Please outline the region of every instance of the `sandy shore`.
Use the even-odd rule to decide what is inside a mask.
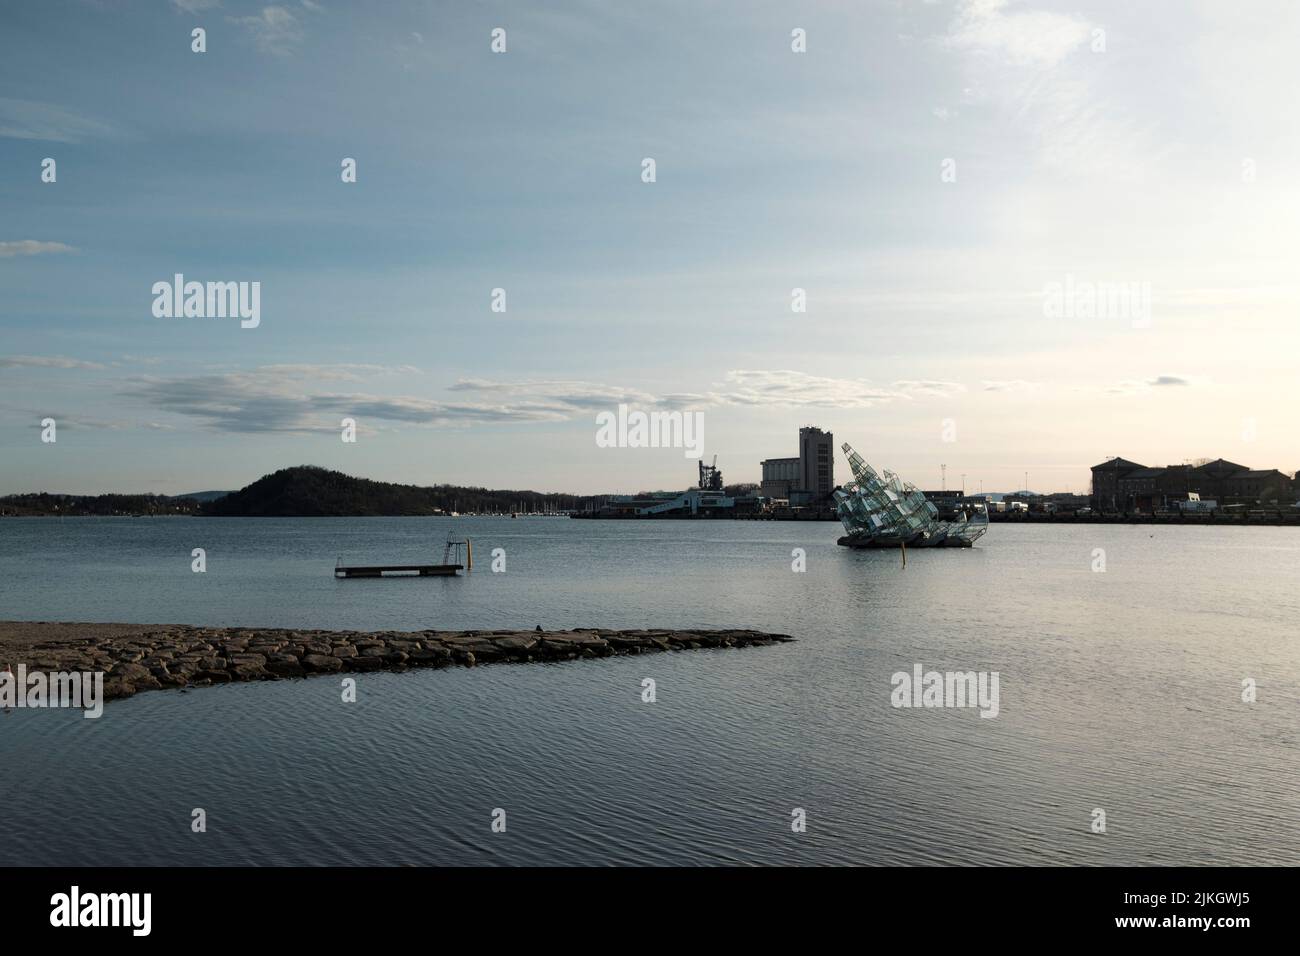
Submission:
[[[556,661],[693,649],[767,645],[792,641],[791,636],[746,630],[606,630],[384,631],[368,632],[257,628],[209,628],[179,625],[0,621],[0,668],[25,664],[28,671],[103,671],[105,699],[125,697],[144,690],[201,686],[240,681],[269,680],[345,672],[400,671],[418,667],[472,666],[500,662]]]

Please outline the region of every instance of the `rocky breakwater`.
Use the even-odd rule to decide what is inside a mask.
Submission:
[[[5,622],[0,625],[0,661],[15,665],[25,663],[29,671],[103,671],[105,699],[127,697],[139,691],[330,674],[478,665],[505,662],[549,662],[706,648],[733,648],[789,642],[793,637],[747,630],[628,630],[584,629],[561,631],[390,631],[372,632],[172,626],[90,625]]]

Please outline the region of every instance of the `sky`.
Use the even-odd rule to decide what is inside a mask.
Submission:
[[[0,7],[0,492],[178,492],[238,488],[275,469],[309,462],[380,480],[595,494],[693,485],[697,465],[681,448],[601,447],[596,416],[619,408],[700,415],[703,453],[732,482],[759,480],[761,459],[796,455],[798,427],[814,424],[921,487],[1086,492],[1090,466],[1116,455],[1154,466],[1219,456],[1256,468],[1300,469],[1295,419],[1300,340],[1300,124],[1295,109],[1300,3],[1068,3],[992,0],[825,2],[321,2],[12,0]],[[155,316],[153,287],[179,272],[190,282],[259,282],[260,324],[244,329],[237,317]],[[342,441],[342,418],[357,421],[357,441]],[[343,159],[356,160],[356,182],[343,182]],[[205,30],[206,52],[192,50],[194,28]]]

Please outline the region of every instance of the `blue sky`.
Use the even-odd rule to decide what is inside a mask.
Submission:
[[[757,480],[759,459],[794,454],[797,427],[817,423],[917,484],[960,483],[994,489],[1083,490],[1089,465],[1116,454],[1154,465],[1219,455],[1257,467],[1300,468],[1295,435],[1300,126],[1292,119],[1300,13],[1293,3],[1183,4],[976,2],[760,3],[434,3],[50,2],[4,4],[0,36],[0,491],[181,491],[242,486],[271,469],[309,461],[384,480],[595,492],[685,486],[695,471],[679,450],[597,448],[595,415],[619,404],[703,412],[706,457],[717,455],[727,481]],[[263,317],[255,330],[228,319],[153,317],[151,287],[178,272],[198,281],[260,281]],[[1047,314],[1045,289],[1068,281],[1148,288],[1151,318]],[[359,442],[340,442],[340,414],[357,417]],[[58,442],[41,443],[39,421],[59,421]],[[340,182],[342,158],[357,159],[358,182]],[[193,27],[207,30],[207,53],[190,52]],[[490,51],[493,28],[506,29],[507,53]],[[642,158],[656,159],[657,182],[641,182]],[[794,287],[807,289],[807,312],[791,312]],[[57,160],[57,183],[40,181],[44,158]],[[807,53],[791,52],[792,29],[806,30]],[[496,287],[507,291],[506,313],[488,308]]]

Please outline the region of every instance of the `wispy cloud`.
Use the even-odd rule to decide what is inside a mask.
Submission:
[[[141,423],[121,419],[111,420],[64,413],[47,409],[39,410],[26,408],[22,409],[11,409],[23,417],[30,419],[26,427],[37,430],[44,428],[42,421],[46,418],[53,418],[59,430],[67,430],[84,429],[96,431],[108,430],[117,431],[129,429]],[[152,422],[145,427],[161,427]]]
[[[70,143],[79,143],[87,139],[114,135],[115,131],[110,124],[83,116],[55,105],[36,101],[0,97],[0,137]]]
[[[1189,387],[1194,385],[1194,380],[1188,376],[1161,374],[1145,380],[1127,380],[1116,383],[1106,388],[1107,392],[1113,394],[1131,394],[1147,392],[1154,388],[1165,387]]]
[[[900,380],[885,386],[877,386],[862,380],[817,376],[793,370],[733,370],[727,373],[726,380],[709,393],[709,397],[718,403],[741,405],[776,405],[796,407],[811,406],[851,408],[868,408],[887,402],[918,397],[944,397],[966,390],[960,383],[929,380]]]
[[[1028,381],[1016,379],[1017,380],[986,380],[981,383],[983,391],[996,392],[1023,392],[1035,390],[1041,387],[1042,383]]]
[[[303,38],[302,26],[297,17],[284,6],[273,5],[262,8],[259,14],[239,17],[227,17],[229,21],[245,29],[258,50],[269,54],[283,56],[292,54]]]
[[[478,379],[462,379],[451,387],[451,391],[470,391],[508,395],[514,399],[536,405],[579,411],[608,408],[612,404],[656,404],[659,400],[653,395],[638,389],[572,380],[503,382]]]
[[[990,107],[1008,128],[1026,132],[1044,165],[1079,173],[1121,173],[1128,177],[1140,176],[1156,160],[1162,160],[1174,149],[1166,138],[1152,137],[1149,117],[1140,122],[1102,92],[1105,74],[1090,67],[1080,54],[1093,55],[1095,25],[1079,14],[1028,9],[1024,0],[962,0],[946,33],[933,39],[936,45],[962,58],[963,101],[974,108]]]
[[[316,380],[357,380],[359,369],[372,368],[381,374],[389,369],[376,366],[281,366],[266,366],[249,371],[176,378],[143,377],[131,380],[122,391],[125,396],[145,402],[159,410],[187,418],[214,430],[239,433],[332,431],[338,428],[340,414],[373,420],[432,426],[566,421],[585,414],[592,407],[608,407],[612,395],[634,393],[600,393],[600,387],[583,383],[502,383],[464,380],[451,387],[453,391],[481,391],[499,395],[499,401],[448,401],[420,396],[385,396],[362,392],[327,391],[315,386]]]
[[[0,241],[0,258],[72,252],[76,251],[74,247],[58,242],[40,241],[28,239],[12,241]]]
[[[262,365],[258,370],[264,373],[302,379],[359,381],[368,376],[390,375],[419,374],[419,369],[410,365],[394,366],[360,363],[314,364],[301,363]]]
[[[197,13],[220,6],[220,0],[171,0],[171,2],[178,10],[189,13]]]
[[[40,356],[0,356],[0,368],[22,368],[26,367],[35,368],[74,369],[102,369],[106,366],[97,363],[58,356],[44,357]]]
[[[409,31],[401,39],[394,42],[393,47],[396,60],[403,70],[409,71],[424,63],[432,63],[435,57],[431,50],[426,49],[424,35],[418,31]]]
[[[952,382],[928,380],[905,380],[893,382],[893,387],[908,397],[923,396],[946,397],[966,391],[966,387],[962,384]]]
[[[1082,45],[1089,35],[1090,27],[1087,21],[1075,15],[1044,11],[1022,10],[1014,8],[1009,0],[967,0],[959,5],[957,14],[943,43],[946,47],[1000,58],[1016,66],[1053,67]]]
[[[966,390],[960,383],[926,380],[900,380],[882,388],[857,380],[814,376],[790,370],[734,370],[708,392],[655,394],[639,388],[578,380],[522,380],[460,379],[447,388],[449,393],[467,396],[466,400],[322,389],[323,382],[354,382],[395,371],[390,367],[359,365],[271,365],[245,371],[172,378],[140,377],[129,380],[121,394],[216,430],[241,433],[333,431],[338,427],[339,415],[353,415],[371,420],[431,426],[571,421],[623,403],[644,407],[766,406],[860,408],[912,398],[945,397]]]
[[[741,370],[728,371],[725,383],[718,385],[712,395],[716,401],[737,405],[830,406],[865,408],[899,398],[899,392],[874,386],[862,381],[816,376],[792,370]]]

